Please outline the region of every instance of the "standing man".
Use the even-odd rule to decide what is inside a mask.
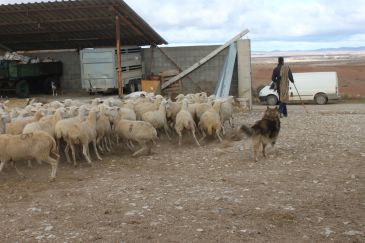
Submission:
[[[288,65],[284,65],[284,60],[283,56],[278,58],[278,63],[277,67],[274,68],[272,76],[272,80],[275,84],[275,91],[276,89],[279,95],[279,107],[280,117],[284,116],[284,118],[288,116],[286,104],[288,102],[289,98],[289,80],[293,83],[295,82],[294,81],[292,73],[289,66]]]

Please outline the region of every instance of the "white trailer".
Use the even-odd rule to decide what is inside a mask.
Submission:
[[[294,83],[299,92],[300,96],[303,101],[314,101],[318,104],[322,105],[327,103],[329,99],[330,100],[336,100],[340,98],[338,90],[338,78],[336,72],[308,72],[304,73],[293,73]],[[259,93],[260,101],[265,102],[269,105],[276,105],[279,99],[277,91],[269,88],[272,82],[263,88]],[[299,101],[300,99],[296,90],[293,84],[289,81],[289,101]]]
[[[115,48],[91,48],[80,50],[81,73],[82,83],[82,88],[92,93],[97,92],[113,92],[118,89],[117,72],[117,67],[116,62],[117,56]],[[121,48],[121,56],[122,76],[123,88],[130,92],[141,90],[141,82],[143,71],[141,47],[129,46]]]

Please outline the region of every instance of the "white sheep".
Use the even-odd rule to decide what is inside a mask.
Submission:
[[[103,105],[99,105],[100,110],[100,114],[96,122],[97,145],[100,151],[104,153],[105,150],[109,152],[111,151],[111,142],[110,138],[111,134],[111,125],[109,117],[105,114],[108,112],[108,108]]]
[[[197,145],[200,146],[200,145],[197,139],[196,140],[195,131],[196,125],[191,114],[188,110],[188,101],[189,100],[185,99],[183,101],[181,110],[179,112],[176,117],[175,130],[179,136],[179,145],[181,145],[182,139],[182,132],[184,129],[191,130],[193,137]]]
[[[200,119],[200,121],[198,125],[203,135],[203,136],[200,141],[202,141],[206,136],[206,131],[210,137],[213,133],[213,130],[215,130],[215,133],[218,139],[222,142],[222,138],[220,137],[220,133],[222,128],[221,121],[219,113],[220,113],[220,109],[222,102],[220,101],[216,101],[213,106],[208,111],[204,112]]]
[[[17,121],[12,121],[6,125],[6,133],[15,135],[20,134],[22,133],[24,128],[27,124],[35,121],[39,121],[43,116],[41,112],[39,111],[37,111],[34,115],[33,117],[29,117],[16,120]]]
[[[223,133],[225,133],[224,123],[227,121],[228,121],[232,129],[233,127],[233,109],[234,97],[232,96],[230,96],[226,99],[225,99],[221,105],[220,114],[222,124],[223,128]]]
[[[53,180],[56,178],[56,174],[58,165],[58,161],[59,156],[56,149],[56,143],[54,139],[46,133],[42,131],[38,131],[33,133],[28,134],[14,135],[4,134],[0,135],[0,172],[1,172],[6,162],[14,161],[13,162],[29,160],[36,160],[39,164],[43,161],[49,163],[52,169],[50,179]],[[49,155],[54,154],[58,159],[54,159]],[[21,173],[15,167],[15,168],[20,175]]]
[[[89,149],[89,145],[92,141],[96,155],[99,160],[103,160],[98,153],[96,140],[97,138],[96,127],[96,123],[98,114],[97,107],[96,107],[90,111],[88,116],[86,120],[80,123],[75,123],[68,127],[66,137],[68,138],[67,141],[71,148],[73,158],[74,166],[76,166],[75,149],[74,145],[78,144],[82,145],[82,152],[85,158],[90,165],[92,164],[90,157]]]
[[[65,148],[65,153],[67,161],[67,162],[71,163],[71,161],[69,155],[69,151],[70,147],[68,143],[68,133],[69,127],[76,123],[80,123],[84,120],[87,110],[87,106],[83,105],[79,108],[78,112],[79,112],[78,116],[58,121],[55,126],[55,136],[58,142],[58,145],[60,145],[60,139],[62,138],[67,144]]]
[[[170,136],[169,135],[169,128],[167,123],[166,110],[166,106],[168,106],[168,102],[164,100],[163,100],[160,105],[159,109],[156,111],[149,111],[143,114],[142,116],[142,120],[147,122],[151,123],[154,128],[158,130],[163,128],[168,139],[171,140]]]
[[[126,140],[136,142],[142,147],[132,154],[135,156],[141,153],[145,150],[148,150],[149,155],[151,153],[152,145],[158,139],[156,130],[150,123],[143,121],[131,121],[122,119],[115,125],[115,130],[116,134]]]
[[[166,109],[166,113],[167,119],[171,120],[174,126],[176,119],[176,117],[178,113],[181,109],[182,103],[180,102],[173,102],[170,100],[168,100],[167,103],[168,103]]]
[[[154,101],[153,103],[147,102],[143,102],[135,104],[135,106],[134,106],[137,119],[137,120],[141,120],[142,116],[145,112],[151,111],[159,109],[160,104],[163,99],[164,98],[160,95],[156,96]]]
[[[54,114],[54,115],[42,117],[40,120],[35,122],[29,123],[25,126],[22,133],[24,134],[31,133],[37,131],[42,131],[47,132],[50,136],[55,137],[55,127],[57,122],[63,119],[66,112],[65,108],[58,108]]]

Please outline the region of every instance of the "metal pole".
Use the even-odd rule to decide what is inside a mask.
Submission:
[[[118,89],[118,94],[119,98],[121,98],[123,94],[123,87],[122,78],[121,61],[120,42],[120,19],[118,15],[115,16],[116,26],[116,41],[117,59],[117,71]]]

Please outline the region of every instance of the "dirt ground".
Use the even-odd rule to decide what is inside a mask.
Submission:
[[[0,176],[0,242],[216,242],[365,242],[365,104],[330,104],[325,106],[307,105],[310,114],[305,113],[301,105],[288,105],[289,118],[282,118],[282,129],[276,145],[268,149],[266,160],[260,155],[258,162],[253,163],[250,138],[221,144],[213,140],[205,143],[200,147],[195,146],[191,138],[185,135],[184,146],[178,148],[176,137],[171,143],[164,139],[155,147],[153,155],[134,158],[124,148],[115,148],[115,152],[103,156],[103,162],[95,161],[93,167],[88,167],[84,160],[77,168],[61,160],[56,182],[48,182],[50,166],[34,164],[32,169],[20,164],[19,169],[26,175],[26,179],[19,178],[12,167],[7,167]],[[265,106],[255,106],[253,112],[236,114],[235,124],[251,124],[261,117]]]

